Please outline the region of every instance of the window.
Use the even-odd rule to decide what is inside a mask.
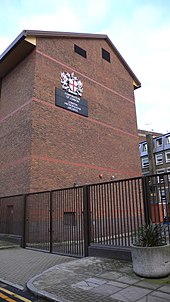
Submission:
[[[166,144],[170,144],[170,135],[169,135],[167,136],[166,137]]]
[[[150,167],[149,166],[149,162],[148,157],[144,157],[146,158],[142,158],[142,168]]]
[[[160,169],[162,170],[157,170],[157,174],[163,174],[163,175],[159,175],[158,178],[158,183],[163,183],[164,182],[164,174],[163,173],[165,172],[164,169]]]
[[[163,154],[161,153],[159,154],[155,154],[155,157],[156,165],[159,165],[163,163]]]
[[[102,58],[109,62],[110,62],[110,53],[104,49],[102,47]]]
[[[71,226],[76,226],[75,212],[64,212],[64,225]]]
[[[162,138],[158,138],[160,139],[156,139],[156,147],[161,147],[162,145]]]
[[[147,143],[145,143],[142,145],[142,149],[143,153],[145,151],[147,151]]]
[[[166,163],[170,162],[170,151],[166,151],[168,152],[165,152],[165,157]]]
[[[78,54],[85,58],[87,57],[86,51],[80,47],[75,44],[74,45],[74,51]]]
[[[170,173],[170,168],[167,168],[167,173]],[[168,174],[168,180],[170,183],[170,174]]]
[[[166,201],[166,193],[164,189],[160,189],[159,192],[159,198],[161,203],[165,203]]]

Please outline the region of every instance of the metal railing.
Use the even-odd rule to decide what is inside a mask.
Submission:
[[[23,239],[22,243],[24,247],[55,253],[71,255],[81,257],[88,255],[88,248],[93,245],[115,247],[129,247],[134,241],[138,230],[140,226],[151,221],[158,224],[163,224],[165,227],[167,242],[170,242],[170,173],[121,180],[104,183],[92,184],[76,187],[28,194],[8,197],[0,197],[0,233],[21,235]]]

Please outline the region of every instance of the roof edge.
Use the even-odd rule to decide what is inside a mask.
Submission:
[[[16,38],[5,50],[0,56],[0,61],[1,61],[11,52],[13,48],[17,46],[20,42],[24,40],[26,36],[26,32],[24,29]]]
[[[126,69],[130,74],[134,80],[136,85],[134,85],[135,89],[139,88],[141,87],[141,83],[132,70],[123,57],[115,46],[107,35],[106,34],[106,38],[108,42],[115,51],[118,56],[118,57]]]
[[[134,89],[140,88],[141,87],[141,83],[140,82],[134,73],[125,60],[112,42],[109,37],[105,34],[96,34],[86,33],[66,32],[49,31],[35,30],[23,30],[17,37],[8,47],[0,56],[0,61],[3,61],[8,54],[21,42],[28,36],[47,37],[65,37],[69,38],[76,37],[84,38],[105,39],[114,51],[117,56],[123,65],[129,73],[133,79],[135,84]]]

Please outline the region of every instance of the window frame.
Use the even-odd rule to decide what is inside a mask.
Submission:
[[[142,152],[147,152],[148,151],[148,147],[147,143],[143,143],[142,146]]]
[[[163,157],[163,153],[159,153],[155,154],[155,161],[156,165],[159,165],[163,164]],[[158,158],[160,155],[162,157],[161,160],[161,162]]]
[[[166,138],[166,144],[169,145],[170,143],[170,135],[167,135]]]
[[[110,54],[111,53],[106,50],[107,49],[102,48],[102,58],[108,62],[110,63],[111,61]]]
[[[149,158],[147,157],[143,157],[142,160],[142,168],[148,168],[149,166]],[[144,161],[147,161],[145,164]]]
[[[167,171],[165,172],[170,173],[170,172],[170,167],[165,170]],[[168,176],[168,180],[170,183],[170,174]]]
[[[164,176],[162,180],[160,177],[160,175],[165,173],[165,169],[159,169],[161,170],[157,170],[156,172],[158,175],[157,180],[158,178],[158,183],[164,183]]]
[[[168,163],[170,162],[170,157],[168,160],[167,155],[168,153],[170,156],[170,151],[165,151],[165,162]]]
[[[87,59],[87,51],[76,44],[74,44],[74,52],[78,54],[84,58]]]
[[[166,192],[165,188],[159,188],[159,192],[158,190],[159,196],[159,203],[162,204],[166,204],[167,201]]]
[[[157,138],[156,141],[156,146],[157,148],[162,147],[163,143],[163,138]],[[158,144],[159,141],[161,141],[161,144]]]

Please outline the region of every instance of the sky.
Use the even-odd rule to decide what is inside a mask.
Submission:
[[[169,74],[170,68],[170,0],[28,0],[0,0],[0,55],[9,45],[24,29],[88,33],[107,34],[110,39],[133,71],[142,84],[141,88],[135,90],[136,107],[138,128],[141,129],[164,133],[170,132],[170,78]]]

